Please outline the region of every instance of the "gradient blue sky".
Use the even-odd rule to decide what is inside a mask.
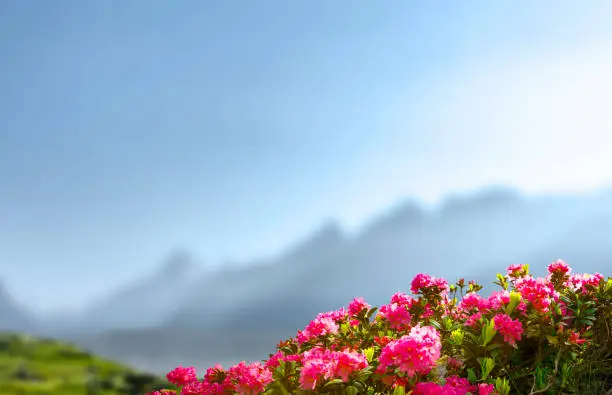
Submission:
[[[231,1],[7,0],[0,2],[0,274],[18,299],[39,309],[80,307],[116,284],[150,271],[175,246],[187,247],[208,266],[273,254],[304,236],[325,220],[333,217],[349,230],[408,195],[433,203],[444,193],[492,184],[510,184],[530,193],[590,189],[612,182],[612,1]]]

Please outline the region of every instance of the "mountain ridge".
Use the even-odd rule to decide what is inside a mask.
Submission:
[[[307,237],[273,257],[198,274],[190,279],[191,287],[180,281],[168,289],[175,293],[173,300],[157,310],[156,320],[149,320],[148,325],[118,325],[66,334],[70,338],[103,355],[131,363],[139,363],[162,370],[183,362],[205,367],[219,361],[237,361],[246,358],[264,359],[279,339],[293,335],[319,312],[346,306],[353,297],[361,296],[374,305],[385,304],[395,291],[409,292],[409,282],[419,272],[445,277],[453,283],[459,276],[484,282],[488,291],[495,275],[511,263],[530,263],[536,272],[555,259],[562,258],[579,271],[603,271],[612,259],[612,249],[607,247],[606,230],[612,226],[612,194],[526,196],[509,189],[490,188],[445,199],[433,210],[407,199],[369,222],[358,232],[348,236],[337,222],[325,222]],[[126,302],[119,297],[115,299],[117,304]],[[142,287],[145,294],[151,290]]]

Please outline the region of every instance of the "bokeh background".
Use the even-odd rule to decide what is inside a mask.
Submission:
[[[549,262],[561,257],[578,271],[610,273],[612,266],[612,30],[612,3],[608,1],[426,1],[240,1],[8,0],[0,2],[0,329],[50,336],[75,342],[95,352],[145,370],[162,373],[178,365],[208,366],[267,358],[279,340],[292,336],[319,312],[339,308],[358,295],[375,304],[385,303],[396,290],[408,291],[411,278],[421,271],[454,281],[461,276],[488,284],[510,263],[527,263],[541,275]]]

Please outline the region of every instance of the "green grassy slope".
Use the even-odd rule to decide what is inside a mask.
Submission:
[[[5,395],[142,395],[152,390],[167,387],[167,384],[163,378],[150,374],[139,372],[117,363],[96,356],[75,346],[51,339],[42,339],[21,334],[0,332],[0,394]]]

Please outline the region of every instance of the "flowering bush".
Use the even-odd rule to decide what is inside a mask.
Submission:
[[[485,298],[477,294],[483,286],[462,279],[450,286],[446,280],[422,274],[416,275],[411,285],[412,296],[399,292],[392,296],[389,304],[376,308],[357,297],[345,308],[320,314],[293,338],[279,343],[275,354],[270,354],[269,359],[248,365],[244,362],[225,370],[219,365],[208,369],[202,380],[198,380],[194,367],[177,367],[166,378],[180,389],[158,391],[147,395],[176,394],[190,395],[207,394],[413,394],[475,395],[603,393],[612,387],[612,278],[605,280],[601,274],[572,275],[570,266],[559,260],[548,266],[548,275],[544,278],[533,278],[527,265],[510,265],[505,275],[498,274],[496,283],[502,289]]]

